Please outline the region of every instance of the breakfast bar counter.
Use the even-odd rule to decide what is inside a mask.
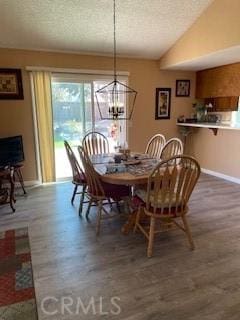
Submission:
[[[228,122],[213,123],[209,122],[198,122],[194,123],[184,122],[179,122],[178,121],[177,126],[186,127],[207,128],[213,131],[214,135],[217,135],[218,129],[236,130],[240,130],[240,124],[235,124]]]

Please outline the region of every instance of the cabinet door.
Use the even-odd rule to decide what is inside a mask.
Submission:
[[[228,97],[222,97],[208,98],[204,99],[204,103],[207,104],[211,103],[213,106],[213,108],[208,110],[211,112],[218,111],[216,112],[227,111],[237,111],[238,109],[238,103],[239,97],[237,96],[230,96]]]

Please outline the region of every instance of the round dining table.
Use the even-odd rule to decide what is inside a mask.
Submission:
[[[153,169],[160,161],[152,158],[146,154],[136,154],[131,154],[129,159],[120,163],[115,163],[114,158],[114,154],[110,154],[92,155],[91,160],[93,164],[95,169],[100,176],[102,181],[113,184],[122,185],[134,186],[147,184],[149,175]],[[129,213],[129,216],[126,222],[123,226],[121,230],[123,234],[127,235],[133,228],[135,223],[136,215],[136,208],[134,208],[133,212]]]
[[[107,154],[95,155],[91,156],[91,160],[93,164],[95,169],[101,177],[102,181],[113,184],[134,186],[147,183],[149,174],[159,161],[159,160],[151,158],[149,155],[145,154],[133,153],[129,159],[120,163],[114,163],[114,154]]]

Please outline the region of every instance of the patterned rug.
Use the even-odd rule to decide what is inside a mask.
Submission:
[[[0,232],[0,320],[37,320],[37,315],[35,293],[33,282],[32,271],[31,258],[28,233],[28,228],[19,229]]]

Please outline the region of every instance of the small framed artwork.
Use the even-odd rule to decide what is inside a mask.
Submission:
[[[171,99],[171,88],[156,88],[156,100],[155,119],[170,119],[170,115]]]
[[[176,97],[189,97],[190,95],[190,80],[176,80]]]
[[[23,99],[23,91],[22,82],[21,69],[0,69],[0,99]]]

